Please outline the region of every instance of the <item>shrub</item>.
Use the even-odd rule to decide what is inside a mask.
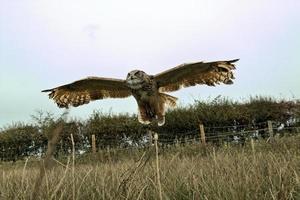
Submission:
[[[61,140],[57,147],[57,152],[64,154],[71,150],[70,134],[72,133],[76,144],[76,150],[81,151],[88,151],[90,148],[91,135],[95,134],[98,148],[137,146],[142,146],[146,144],[148,135],[147,130],[152,130],[158,132],[162,141],[173,141],[175,137],[180,138],[185,137],[189,131],[198,134],[199,123],[203,123],[209,136],[218,132],[234,131],[230,128],[221,128],[221,130],[212,127],[217,127],[247,125],[250,127],[260,128],[261,124],[268,120],[272,120],[278,123],[286,123],[292,120],[294,126],[299,126],[300,110],[300,101],[294,101],[278,100],[267,97],[253,97],[246,101],[242,102],[234,101],[220,96],[212,100],[204,101],[196,101],[191,105],[170,110],[166,114],[166,124],[160,128],[154,123],[151,125],[143,125],[138,122],[136,115],[124,114],[105,114],[95,110],[90,117],[84,121],[79,121],[75,119],[67,120],[61,117],[57,118],[49,113],[38,112],[33,117],[34,123],[30,125],[26,124],[16,124],[5,128],[0,132],[1,156],[1,160],[14,160],[33,155],[43,155],[47,146],[47,139],[52,138],[52,133],[57,124],[63,121],[64,127],[61,136]]]

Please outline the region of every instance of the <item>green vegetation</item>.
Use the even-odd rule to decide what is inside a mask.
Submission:
[[[160,149],[159,159],[160,163],[161,186],[163,199],[207,199],[212,200],[227,199],[256,200],[283,199],[300,199],[300,136],[281,137],[268,144],[265,140],[247,143],[243,146],[231,144],[226,146],[218,147],[208,145],[205,149],[198,144],[174,147],[164,150]],[[61,164],[55,163],[52,169],[46,171],[46,175],[39,188],[39,198],[36,194],[33,199],[106,199],[148,199],[159,199],[158,184],[156,177],[156,171],[154,146],[147,150],[116,150],[112,152],[100,151],[96,155],[88,154],[76,156],[74,166],[72,162],[72,158],[60,159]],[[0,181],[0,199],[30,199],[36,179],[39,175],[38,163],[31,159],[27,162],[19,161],[13,164],[8,162],[0,163],[1,176]]]
[[[57,118],[50,114],[39,112],[33,116],[33,124],[16,124],[3,128],[0,134],[0,160],[6,161],[21,159],[33,155],[44,155],[47,145],[47,139],[52,137],[53,130],[59,123],[63,123],[63,130],[61,134],[61,141],[57,147],[57,154],[65,154],[70,151],[71,147],[70,134],[73,133],[77,151],[90,151],[91,135],[95,133],[98,149],[115,148],[122,148],[130,146],[144,146],[148,128],[157,132],[161,135],[161,144],[165,141],[171,141],[182,138],[187,137],[187,132],[193,132],[192,137],[198,136],[199,123],[204,123],[208,138],[222,132],[233,132],[232,128],[223,128],[219,130],[210,127],[220,127],[236,125],[234,131],[251,130],[265,128],[265,121],[272,120],[276,123],[285,123],[290,119],[297,119],[294,126],[299,126],[300,110],[300,101],[275,100],[271,98],[261,97],[250,98],[248,101],[239,102],[220,97],[214,99],[206,101],[195,101],[195,103],[186,107],[179,107],[173,110],[168,111],[166,115],[166,123],[163,127],[141,125],[137,120],[136,115],[121,114],[117,115],[109,114],[105,114],[95,111],[86,121],[80,121],[73,119],[65,121],[61,118]],[[261,131],[262,136],[267,133]],[[242,127],[238,125],[247,125]]]
[[[279,101],[269,98],[256,97],[244,102],[237,102],[222,98],[217,98],[211,101],[197,101],[192,105],[168,111],[166,125],[162,127],[150,126],[143,126],[137,122],[136,116],[124,114],[116,115],[94,112],[87,121],[67,120],[63,117],[57,119],[50,114],[40,112],[33,116],[33,124],[17,124],[4,128],[0,133],[0,169],[1,173],[0,184],[0,199],[148,199],[160,199],[160,190],[163,199],[250,199],[300,199],[300,137],[299,133],[300,101]],[[154,146],[149,146],[147,129],[159,132],[159,154],[156,155]],[[50,145],[51,152],[55,150],[55,139],[58,134],[61,138],[54,156],[48,152],[46,158],[40,162],[40,156],[44,156],[47,148],[48,139],[52,139]],[[204,123],[208,142],[205,147],[199,141],[199,123]],[[269,133],[266,129],[266,120],[272,120],[275,132],[278,136],[268,140]],[[96,137],[98,153],[91,153],[91,137],[94,133]],[[275,127],[285,124],[285,128],[280,131]],[[166,145],[175,139],[180,142],[172,145]],[[238,141],[233,140],[232,135],[240,137]],[[219,134],[231,133],[224,138]],[[74,139],[74,146],[70,139],[71,133]],[[157,180],[160,173],[160,181]]]

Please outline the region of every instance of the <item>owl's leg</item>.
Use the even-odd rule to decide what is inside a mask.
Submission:
[[[158,126],[163,126],[165,123],[165,103],[160,99],[161,100],[157,103],[156,110],[155,108],[156,115]]]
[[[159,114],[158,116],[157,114],[157,118],[158,122],[157,121],[158,125],[159,126],[163,126],[165,123],[165,115],[163,115]]]
[[[137,107],[139,108],[138,117],[138,121],[143,124],[150,124],[152,120],[146,105],[142,104],[141,104]]]

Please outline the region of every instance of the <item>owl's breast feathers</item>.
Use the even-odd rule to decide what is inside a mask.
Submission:
[[[150,98],[154,96],[156,96],[157,92],[158,92],[157,85],[154,79],[150,78],[145,80],[144,80],[140,88],[138,89],[133,89],[131,90],[133,95],[136,99],[137,101],[141,100],[141,101],[145,102],[149,101]]]

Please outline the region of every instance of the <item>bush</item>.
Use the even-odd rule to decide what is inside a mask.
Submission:
[[[1,160],[15,160],[31,155],[40,156],[44,153],[47,146],[47,139],[51,138],[54,129],[58,123],[63,122],[64,126],[61,136],[61,140],[57,147],[57,152],[64,154],[71,150],[71,145],[70,134],[73,134],[77,151],[80,152],[90,151],[90,143],[92,134],[96,135],[97,147],[104,149],[108,147],[144,146],[147,141],[147,130],[152,130],[158,132],[162,140],[168,141],[187,136],[187,132],[198,132],[199,127],[199,123],[203,123],[208,134],[216,134],[219,130],[209,127],[217,127],[247,125],[251,127],[261,128],[259,126],[269,120],[281,123],[293,122],[292,125],[299,126],[300,110],[300,101],[295,101],[277,100],[266,97],[254,97],[244,102],[240,102],[221,97],[208,101],[195,101],[192,105],[185,107],[180,107],[166,112],[166,124],[160,128],[154,123],[151,125],[143,125],[138,122],[136,115],[122,114],[115,115],[111,113],[106,114],[96,111],[85,121],[79,121],[75,119],[67,120],[60,118],[56,118],[50,113],[37,112],[33,117],[34,123],[29,125],[27,124],[17,124],[9,126],[0,132],[1,156]],[[222,132],[229,131],[234,131],[231,129],[222,128]]]

